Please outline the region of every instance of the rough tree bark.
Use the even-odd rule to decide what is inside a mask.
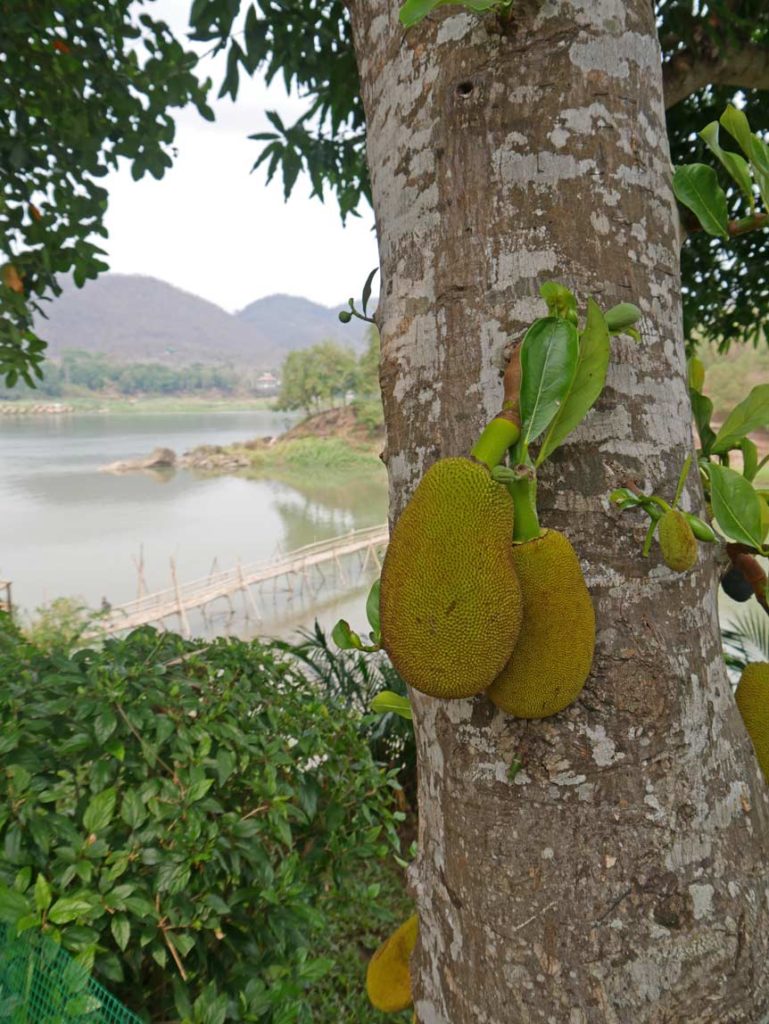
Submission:
[[[631,300],[643,310],[642,344],[615,338],[607,390],[599,405],[546,472],[541,505],[544,524],[565,530],[578,550],[597,609],[599,629],[595,667],[581,700],[550,720],[526,722],[506,717],[483,698],[446,703],[414,694],[419,758],[420,841],[413,878],[422,929],[415,961],[416,1012],[419,1024],[679,1024],[758,1024],[769,1015],[769,890],[764,859],[769,846],[769,801],[735,707],[720,655],[712,562],[703,551],[696,571],[681,576],[640,555],[643,525],[611,508],[606,495],[629,479],[669,495],[692,441],[681,329],[677,231],[663,110],[662,72],[650,0],[516,0],[511,24],[445,7],[407,34],[397,25],[398,0],[350,0],[362,82],[383,284],[379,313],[392,516],[396,517],[424,471],[438,457],[465,453],[500,399],[505,348],[544,307],[536,296],[542,279],[556,279],[605,306]],[[697,506],[702,499],[693,473],[684,503]],[[515,758],[525,765],[511,783],[507,771]]]

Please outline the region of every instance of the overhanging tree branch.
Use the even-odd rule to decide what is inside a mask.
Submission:
[[[663,64],[663,82],[666,110],[708,85],[720,85],[748,89],[769,90],[769,49],[756,45],[748,45],[738,50],[732,50],[711,60],[688,49],[681,50]]]

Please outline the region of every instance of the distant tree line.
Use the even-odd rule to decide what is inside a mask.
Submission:
[[[148,395],[166,395],[214,392],[230,395],[265,391],[256,386],[258,373],[241,368],[195,363],[187,366],[175,367],[156,362],[117,362],[105,354],[78,350],[62,352],[60,361],[49,359],[44,363],[44,376],[33,390],[20,382],[12,389],[0,384],[0,399],[15,400],[39,397],[60,398],[85,394]],[[367,420],[381,422],[381,404],[379,398],[379,335],[373,326],[368,335],[367,348],[360,356],[333,341],[324,341],[307,348],[290,352],[284,360],[276,406],[283,410],[303,410],[308,414],[346,403],[353,398],[363,409]]]
[[[345,403],[352,397],[359,399],[379,399],[379,338],[376,327],[369,330],[367,350],[358,358],[353,351],[332,341],[324,341],[310,347],[289,353],[282,366],[280,391],[276,405],[279,409],[290,410],[300,409],[309,414]]]
[[[253,383],[242,369],[198,363],[180,367],[151,362],[122,363],[111,360],[107,355],[77,350],[63,352],[60,362],[47,360],[44,367],[44,377],[33,390],[20,384],[12,390],[0,384],[0,398],[19,399],[41,395],[55,398],[87,392],[109,392],[127,396],[139,394],[165,395],[215,391],[227,394],[241,393],[247,390],[254,390]]]

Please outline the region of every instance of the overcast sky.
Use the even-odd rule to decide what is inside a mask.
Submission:
[[[268,90],[261,75],[250,81],[242,77],[237,101],[215,99],[222,72],[209,58],[202,67],[217,83],[211,98],[217,121],[207,123],[192,109],[177,114],[177,161],[160,182],[148,176],[135,183],[126,167],[105,179],[110,195],[107,225],[110,235],[104,244],[113,272],[150,274],[234,311],[258,298],[278,292],[304,296],[325,305],[343,304],[350,295],[358,296],[369,271],[378,263],[372,214],[367,205],[361,206],[361,218],[350,218],[343,229],[333,195],[323,203],[310,196],[309,180],[300,177],[289,201],[284,203],[280,170],[268,187],[264,167],[249,173],[262,144],[248,139],[247,135],[270,128],[264,110],[277,109],[284,121],[293,122],[304,105],[287,95],[281,83],[274,82]],[[191,0],[159,0],[151,5],[152,13],[167,20],[177,34],[184,34]]]

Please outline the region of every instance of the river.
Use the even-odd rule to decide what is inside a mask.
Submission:
[[[204,477],[183,469],[166,478],[136,472],[120,475],[99,472],[101,466],[116,460],[145,455],[158,445],[181,453],[201,444],[223,445],[248,438],[278,434],[292,422],[286,415],[266,411],[228,412],[105,414],[0,418],[0,578],[12,580],[14,604],[27,613],[59,596],[71,596],[96,609],[105,598],[113,606],[138,596],[140,566],[149,592],[171,586],[171,558],[181,583],[206,576],[214,564],[220,569],[272,560],[277,554],[352,530],[384,522],[386,515],[385,474],[361,479],[319,477],[290,483],[276,479],[244,479],[231,476]],[[370,573],[352,588],[323,586],[316,596],[269,594],[260,598],[261,625],[231,619],[228,607],[224,631],[288,636],[299,626],[310,627],[316,614],[326,628],[342,614],[362,626],[361,617]]]

